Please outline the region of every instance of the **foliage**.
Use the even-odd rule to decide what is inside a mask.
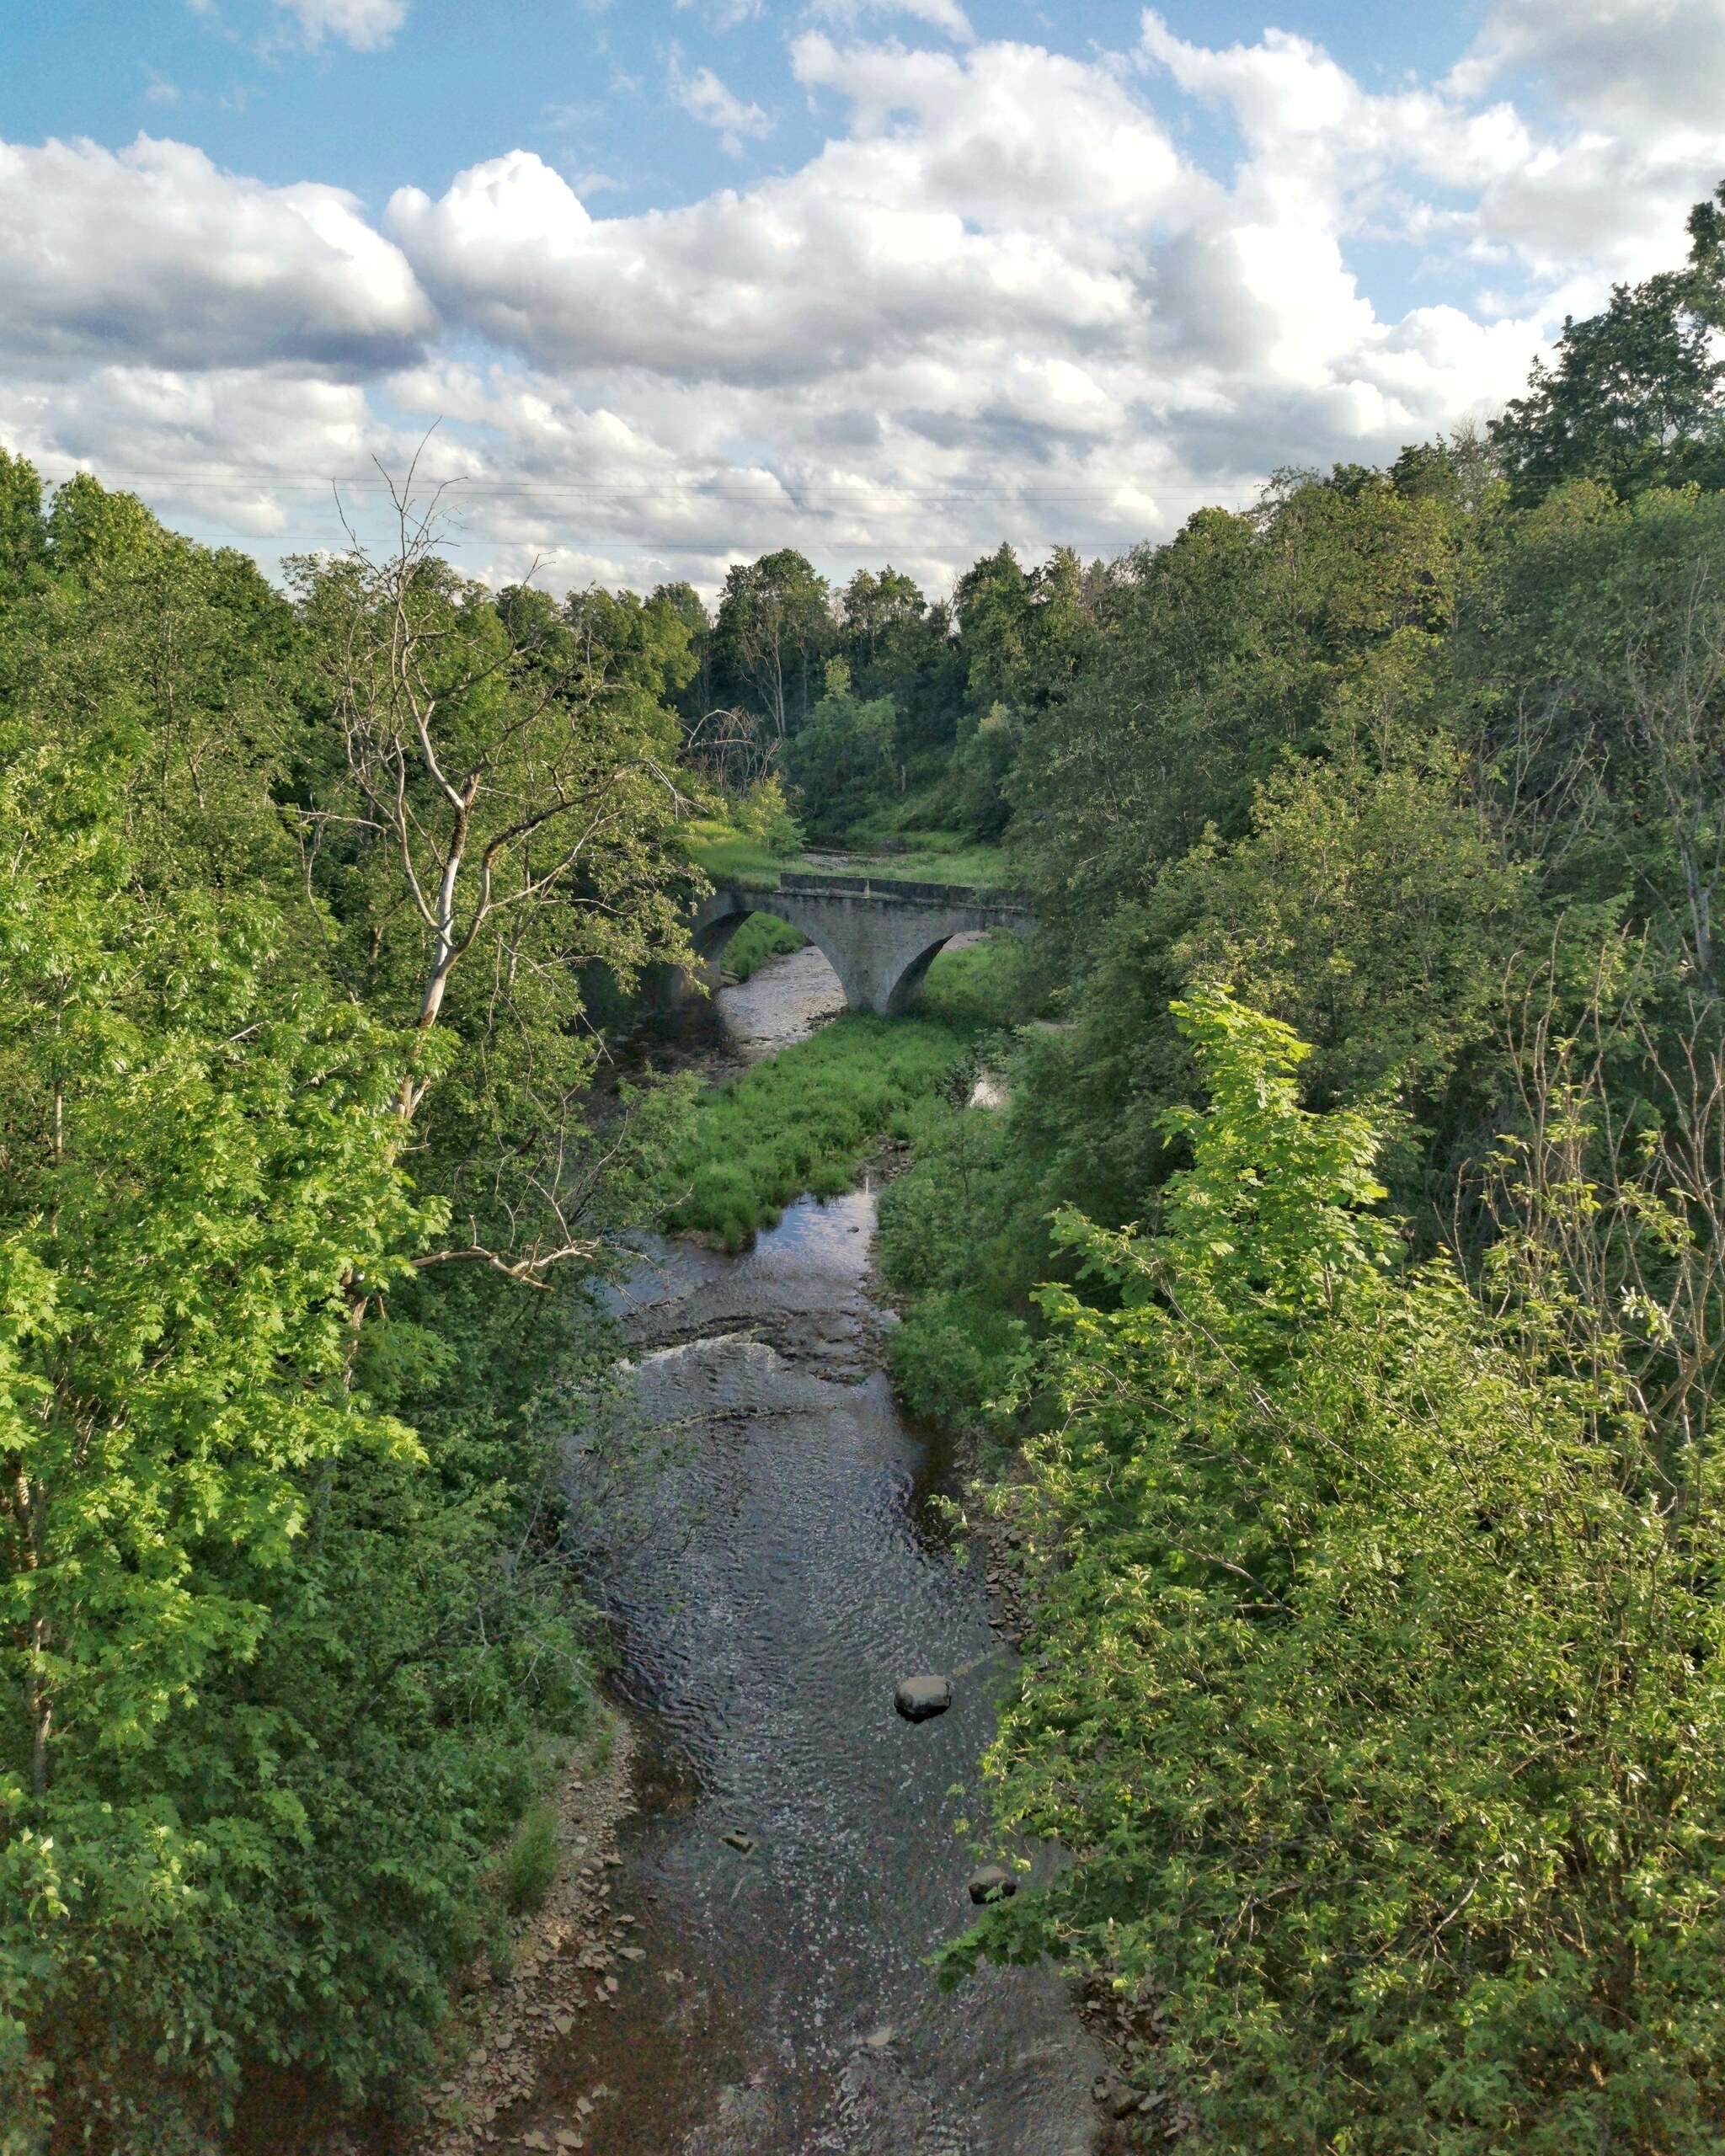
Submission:
[[[1375,1171],[1386,1129],[1374,1109],[1302,1110],[1292,1077],[1304,1049],[1284,1028],[1212,990],[1182,1007],[1210,1103],[1172,1118],[1189,1153],[1144,1241],[1065,1217],[1060,1234],[1108,1293],[1107,1308],[1061,1289],[1045,1298],[1055,1330],[1039,1374],[1055,1410],[1015,1505],[1042,1601],[1034,1647],[992,1756],[995,1831],[1058,1838],[1076,1857],[1046,1888],[991,1911],[962,1951],[1095,1961],[1159,2014],[1162,2063],[1218,2150],[1711,2148],[1722,2118],[1717,1885],[1722,1849],[1717,1514],[1706,1440],[1675,1464],[1681,1506],[1620,1386],[1537,1350],[1554,1336],[1539,1280],[1505,1257],[1506,1315],[1482,1307],[1444,1262],[1405,1270]]]
[[[1026,943],[1008,931],[995,930],[979,942],[955,949],[949,946],[937,954],[926,976],[918,1008],[922,1015],[960,1026],[1002,1028],[1030,1014],[1030,993],[1026,982],[1031,959]]]
[[[776,774],[768,773],[738,800],[731,812],[737,828],[765,847],[772,858],[785,860],[793,859],[802,851],[805,842],[802,830],[790,813],[782,787]]]
[[[350,991],[425,1034],[439,1027],[453,1037],[435,1071],[403,1080],[403,1113],[414,1116],[431,1180],[450,1195],[464,1233],[449,1255],[539,1278],[549,1264],[595,1256],[559,1187],[583,1139],[583,1107],[598,1047],[582,1024],[584,974],[599,965],[627,990],[647,964],[686,958],[687,881],[676,825],[685,803],[675,777],[676,728],[662,700],[688,676],[687,629],[666,602],[589,591],[556,608],[541,594],[516,589],[498,597],[456,579],[435,556],[435,525],[403,501],[398,554],[301,567],[296,581],[316,687],[328,715],[299,765],[307,880],[341,932],[331,960]]]
[[[713,634],[713,670],[725,699],[744,707],[764,739],[777,750],[801,723],[813,704],[834,634],[828,586],[802,554],[787,547],[728,571]]]
[[[1721,984],[1714,930],[1725,858],[1725,827],[1719,813],[1725,775],[1725,498],[1654,488],[1621,505],[1590,480],[1555,492],[1496,552],[1471,616],[1457,633],[1455,666],[1469,737],[1507,837],[1567,901],[1598,905],[1618,899],[1654,929],[1674,969],[1717,999]]]
[[[1717,350],[1717,332],[1725,322],[1725,183],[1712,199],[1696,204],[1687,220],[1691,244],[1686,268],[1658,274],[1636,286],[1616,286],[1605,312],[1580,322],[1566,317],[1554,369],[1535,360],[1527,395],[1512,402],[1490,431],[1519,499],[1535,503],[1553,488],[1583,477],[1603,482],[1621,494],[1695,482],[1712,488],[1725,482],[1725,362]]]
[[[769,958],[805,947],[809,939],[788,924],[770,914],[756,913],[750,915],[724,945],[721,961],[724,970],[740,982],[748,979]]]
[[[682,827],[683,843],[690,861],[710,881],[722,883],[739,881],[756,889],[777,889],[782,868],[788,864],[756,835],[741,830],[726,818],[698,816],[690,819]]]
[[[672,1149],[665,1170],[661,1214],[667,1227],[718,1236],[729,1250],[741,1249],[798,1195],[837,1196],[849,1188],[866,1155],[885,1138],[907,1136],[913,1105],[952,1084],[964,1065],[969,1042],[964,1032],[937,1022],[851,1014],[721,1086],[702,1102],[684,1140]]]
[[[863,814],[892,778],[895,739],[895,710],[890,697],[864,701],[851,693],[848,666],[841,659],[827,663],[825,694],[815,703],[789,745],[787,763],[807,820],[820,832],[840,832]]]
[[[685,630],[626,597],[485,599],[424,558],[393,588],[360,563],[310,573],[294,606],[243,559],[176,540],[135,502],[80,478],[45,505],[29,467],[8,464],[0,599],[0,1701],[6,1897],[0,1919],[0,2131],[8,2148],[209,2150],[260,2074],[350,2103],[407,2099],[485,1919],[488,1868],[547,1772],[547,1733],[579,1726],[589,1697],[578,1610],[561,1561],[540,1402],[604,1346],[579,1268],[527,1293],[490,1260],[546,1240],[511,1178],[530,1160],[572,1251],[585,1252],[649,1176],[663,1115],[637,1112],[597,1146],[570,1117],[591,1045],[578,1038],[582,967],[661,949],[692,880],[658,801],[606,799],[597,862],[541,860],[521,811],[554,824],[574,798],[575,765],[675,739],[656,700],[679,673]],[[424,740],[466,801],[459,846],[431,834],[449,797],[393,720],[429,686]],[[456,889],[455,949],[420,910],[427,847]],[[424,643],[405,682],[368,641],[391,606]],[[375,777],[392,755],[414,808],[393,828]],[[484,902],[484,855],[510,881]]]
[[[541,1803],[531,1807],[524,1817],[511,1841],[505,1860],[505,1899],[511,1913],[519,1917],[542,1906],[556,1876],[560,1860],[556,1816],[548,1806]]]
[[[932,1424],[979,1422],[987,1405],[1007,1390],[1012,1371],[1028,1335],[1018,1307],[1023,1256],[1014,1235],[1014,1195],[1019,1166],[1007,1118],[938,1099],[922,1105],[911,1123],[912,1159],[907,1171],[886,1185],[879,1204],[882,1273],[900,1307],[902,1321],[891,1335],[889,1352],[895,1385],[913,1413]]]

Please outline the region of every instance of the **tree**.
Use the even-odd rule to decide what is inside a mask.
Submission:
[[[1188,1155],[1146,1235],[1106,1234],[1069,1214],[1060,1231],[1091,1286],[1044,1296],[1054,1335],[1033,1374],[1039,1410],[1024,1476],[1000,1491],[1039,1602],[1024,1668],[988,1763],[991,1840],[1056,1840],[1072,1857],[1039,1888],[991,1909],[953,1959],[1057,1957],[1105,1970],[1164,2111],[1223,2156],[1345,2147],[1462,2156],[1620,2149],[1632,2156],[1712,2150],[1725,2116],[1725,2057],[1714,2008],[1725,1965],[1717,1881],[1725,1850],[1725,1664],[1717,1565],[1722,1534],[1714,1440],[1696,1428],[1672,1448],[1639,1411],[1622,1359],[1600,1335],[1571,1336],[1562,1280],[1507,1243],[1487,1301],[1470,1294],[1455,1263],[1407,1267],[1377,1173],[1394,1119],[1372,1103],[1313,1115],[1297,1098],[1300,1043],[1218,989],[1180,1005],[1208,1099],[1168,1121]],[[1583,1222],[1596,1194],[1560,1167],[1545,1197]],[[1620,1333],[1656,1327],[1628,1310],[1598,1314]]]
[[[0,1666],[8,1705],[0,1758],[9,1883],[24,1890],[0,1924],[1,2080],[22,2089],[85,2045],[91,2101],[109,2089],[80,2004],[85,1958],[104,1940],[114,1995],[136,1999],[152,1935],[191,1922],[210,1873],[200,1828],[162,1790],[197,1703],[256,1654],[296,1547],[312,1524],[318,1483],[352,1451],[409,1452],[414,1437],[354,1386],[354,1292],[387,1289],[432,1219],[409,1194],[395,1109],[406,1044],[341,999],[296,987],[276,963],[297,931],[255,895],[163,889],[160,872],[139,877],[115,798],[120,762],[12,737],[0,789],[6,871],[0,889]],[[198,2038],[184,2062],[193,2079],[220,2072],[219,2046]],[[151,2039],[128,2010],[108,2031],[121,2050]],[[230,1794],[231,1832],[244,1838],[251,1798]]]
[[[580,1029],[582,969],[601,963],[626,987],[645,963],[685,955],[689,873],[676,849],[678,729],[663,700],[689,678],[688,628],[674,602],[578,593],[563,609],[526,587],[498,596],[460,579],[435,555],[435,520],[401,494],[396,552],[299,566],[300,605],[339,749],[304,770],[299,809],[310,882],[347,930],[343,969],[369,1004],[426,1037],[454,1017],[455,1055],[430,1056],[403,1078],[399,1107],[436,1161],[435,1180],[459,1203],[468,1239],[441,1256],[476,1259],[524,1278],[595,1251],[574,1207],[582,1103],[597,1048]]]
[[[13,470],[29,562],[0,591],[0,2147],[83,2146],[210,2156],[260,2070],[344,2103],[396,2102],[430,2063],[452,1986],[485,1929],[487,1867],[589,1697],[558,1541],[555,1477],[535,1401],[600,1360],[581,1267],[524,1294],[524,1259],[596,1241],[611,1192],[638,1170],[644,1116],[589,1145],[574,1110],[595,1049],[580,1024],[585,955],[649,948],[690,886],[656,781],[636,825],[607,830],[543,903],[521,900],[537,841],[521,834],[508,889],[446,978],[434,1026],[417,1027],[436,941],[350,766],[337,691],[379,627],[350,563],[314,572],[296,609],[241,556],[196,548],[89,478],[59,491],[45,515],[28,467]],[[457,921],[473,923],[475,863],[534,776],[574,768],[534,727],[582,733],[594,760],[675,755],[676,725],[662,706],[688,662],[677,609],[607,594],[481,595],[428,561],[403,595],[408,644],[438,701],[419,712],[444,775],[482,773],[454,881]],[[417,874],[450,832],[450,804],[402,744]],[[478,1243],[506,1266],[436,1263]]]
[[[833,659],[826,666],[826,692],[790,744],[787,767],[798,788],[807,819],[819,833],[839,835],[890,794],[895,783],[895,710],[889,696],[865,701],[851,693],[848,670],[842,659]]]
[[[1691,244],[1685,268],[1658,274],[1637,286],[1616,285],[1605,311],[1581,321],[1566,317],[1554,368],[1535,360],[1527,396],[1512,402],[1490,432],[1519,500],[1530,504],[1571,478],[1596,478],[1622,494],[1695,481],[1709,488],[1725,483],[1725,360],[1717,350],[1717,334],[1725,325],[1725,182],[1712,199],[1695,205],[1686,221]]]
[[[1573,904],[1616,907],[1653,928],[1670,959],[1680,992],[1716,1005],[1722,988],[1717,919],[1725,854],[1725,590],[1719,566],[1725,545],[1725,500],[1654,488],[1625,504],[1594,480],[1557,488],[1495,552],[1450,655],[1465,726],[1509,844],[1540,864],[1551,890]]]
[[[832,646],[834,631],[827,584],[800,552],[784,548],[748,564],[736,564],[727,574],[714,632],[715,670],[728,695],[750,711],[774,749],[781,748],[814,702],[819,667]]]

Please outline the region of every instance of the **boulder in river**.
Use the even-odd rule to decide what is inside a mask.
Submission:
[[[944,1714],[952,1704],[953,1690],[951,1680],[943,1675],[918,1674],[903,1678],[895,1688],[895,1704],[897,1712],[908,1721],[917,1722]]]
[[[1017,1881],[1015,1876],[1000,1865],[991,1865],[980,1869],[972,1875],[968,1883],[969,1897],[973,1903],[980,1905],[1010,1898],[1017,1892]]]

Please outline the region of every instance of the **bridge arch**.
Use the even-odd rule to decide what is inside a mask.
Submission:
[[[1034,920],[1023,903],[985,897],[967,888],[787,873],[776,890],[729,885],[713,893],[697,910],[691,928],[695,950],[704,960],[716,960],[741,922],[758,910],[785,920],[820,948],[836,973],[851,1009],[898,1015],[912,1007],[934,956],[955,935],[1003,926],[1022,934],[1033,933]]]

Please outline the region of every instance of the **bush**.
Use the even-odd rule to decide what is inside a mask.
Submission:
[[[531,1807],[524,1817],[505,1855],[503,1868],[504,1899],[511,1915],[519,1918],[541,1908],[558,1874],[560,1857],[556,1816],[548,1806],[541,1803]]]
[[[991,1910],[954,1958],[1060,1956],[1099,1968],[1156,2020],[1156,2068],[1190,2107],[1215,2156],[1284,2156],[1343,2148],[1405,2156],[1576,2156],[1716,2151],[1724,2122],[1725,1615],[1720,1586],[1725,1526],[1712,1438],[1660,1445],[1609,1355],[1567,1358],[1562,1296],[1508,1244],[1490,1307],[1445,1262],[1407,1270],[1374,1171],[1387,1132],[1381,1113],[1301,1110],[1291,1076],[1305,1050],[1288,1030],[1209,990],[1180,1007],[1211,1102],[1168,1120],[1191,1153],[1147,1241],[1068,1218],[1061,1232],[1098,1290],[1044,1297],[1056,1333],[1037,1374],[1045,1416],[1012,1492],[1040,1608],[1030,1657],[988,1764],[996,1833],[1057,1840],[1075,1856],[1046,1888]]]

